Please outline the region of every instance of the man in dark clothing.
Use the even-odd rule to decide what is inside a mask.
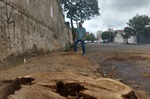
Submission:
[[[80,21],[79,26],[77,29],[76,38],[74,44],[74,52],[77,52],[77,46],[78,42],[81,42],[82,46],[82,53],[84,57],[85,53],[85,42],[84,44],[86,35],[86,30],[83,26],[82,28],[82,21],[81,23]]]

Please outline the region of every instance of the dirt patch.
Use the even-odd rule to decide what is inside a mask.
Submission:
[[[132,60],[146,60],[150,58],[150,56],[146,55],[144,55],[137,53],[132,53],[134,54],[130,53],[126,53],[126,54],[120,52],[119,54],[115,54],[109,55],[105,56],[107,55],[103,56],[106,57],[106,60],[113,61],[119,61]],[[139,54],[139,55],[138,56],[138,54]]]
[[[150,73],[149,72],[145,72],[141,75],[146,78],[150,78]]]
[[[136,98],[136,96],[133,91],[130,87],[123,84],[114,80],[110,79],[103,78],[95,79],[88,77],[77,75],[76,73],[72,73],[70,70],[63,72],[39,73],[31,75],[18,79],[15,80],[3,88],[2,93],[0,93],[1,97],[5,99],[113,99],[123,99],[123,97],[126,99],[130,99],[132,98],[130,97],[135,97],[131,99],[137,99]]]
[[[34,79],[32,78],[20,78],[19,80],[19,78],[13,81],[8,80],[10,81],[6,80],[5,79],[2,83],[1,81],[1,85],[0,88],[1,86],[0,95],[0,99],[7,99],[8,96],[15,93],[15,91],[20,90],[21,89],[21,85],[25,85],[28,84],[29,86]],[[4,85],[6,86],[3,86]]]
[[[68,97],[75,97],[77,99],[81,98],[80,91],[82,91],[86,89],[86,88],[78,83],[63,83],[62,81],[58,81],[60,82],[57,82],[56,86],[57,84],[57,87],[56,92],[63,96],[67,98]],[[88,99],[94,99],[90,97],[89,97]],[[87,99],[87,97],[83,97],[86,98]]]
[[[146,60],[147,58],[140,56],[127,56],[129,55],[125,56],[120,56],[122,55],[118,56],[114,56],[107,58],[107,60],[112,61],[120,61],[133,59],[136,60]]]
[[[96,50],[99,51],[92,54],[88,53],[86,57],[82,56],[79,49],[79,53],[67,52],[56,52],[42,55],[37,57],[35,56],[30,58],[26,60],[26,63],[20,65],[15,67],[10,68],[6,70],[0,71],[0,80],[7,79],[10,79],[10,81],[8,80],[8,83],[2,83],[1,81],[0,88],[2,89],[8,87],[12,83],[11,79],[14,79],[21,76],[22,77],[33,74],[33,76],[28,76],[35,79],[33,83],[29,84],[21,84],[21,89],[17,90],[12,94],[7,97],[10,99],[17,99],[14,97],[18,97],[18,99],[32,99],[30,98],[39,99],[64,99],[68,98],[69,99],[73,98],[75,99],[79,98],[93,99],[97,98],[98,99],[119,99],[124,97],[130,99],[133,95],[135,99],[136,99],[137,93],[132,93],[133,90],[129,87],[124,84],[117,82],[120,81],[126,84],[131,85],[134,89],[143,90],[147,87],[147,91],[149,85],[148,81],[147,76],[149,72],[147,68],[150,61],[146,55],[146,54],[142,55],[141,53],[131,53],[127,52],[124,53],[118,52],[124,55],[118,54],[116,57],[117,52],[111,52],[110,54],[106,51],[107,47],[102,51]],[[102,79],[102,75],[107,78],[108,77],[119,80],[111,80]],[[144,83],[140,82],[142,74],[147,79],[142,79]],[[138,98],[141,99],[145,96],[142,93],[142,96],[138,94]],[[146,95],[144,99],[147,99],[148,93]],[[58,84],[64,87],[58,87],[57,83]],[[127,54],[125,57],[125,53],[131,54],[128,56]],[[94,48],[90,48],[90,50],[94,50]],[[99,54],[100,51],[103,54]],[[101,72],[101,76],[98,72]],[[145,64],[144,66],[140,64]],[[118,59],[121,58],[121,61]],[[132,55],[133,54],[133,58]]]
[[[72,52],[56,52],[36,57],[33,57],[29,59],[27,59],[26,63],[20,65],[16,67],[10,68],[4,71],[0,71],[0,77],[1,81],[3,81],[0,86],[1,90],[1,97],[7,98],[10,99],[17,99],[15,98],[22,99],[66,99],[66,98],[70,99],[74,98],[75,99],[110,99],[115,98],[113,99],[118,99],[122,98],[122,94],[126,95],[130,92],[133,91],[130,87],[123,84],[117,81],[110,79],[103,79],[101,75],[96,71],[97,66],[93,65],[89,60],[88,58],[83,56],[79,53],[75,53],[71,51]],[[30,78],[35,78],[33,79],[23,79],[25,75],[27,77]],[[11,80],[17,78],[17,77],[21,79]],[[7,80],[2,80],[4,79],[9,79]]]
[[[31,51],[33,50],[29,51],[28,51],[23,54],[17,54],[19,55],[12,54],[6,58],[5,58],[2,60],[0,60],[0,71],[9,69],[10,68],[15,67],[24,63],[25,61],[26,63],[26,60],[31,58],[40,56],[48,53],[49,52],[45,52],[42,50],[37,50],[39,51],[35,50]]]

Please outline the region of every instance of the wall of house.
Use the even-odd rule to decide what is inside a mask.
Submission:
[[[101,37],[101,36],[103,32],[101,30],[97,31],[97,35],[96,33],[97,39],[97,43],[103,42],[102,38]]]
[[[135,36],[130,36],[132,37],[128,38],[128,43],[136,44],[137,42],[137,37]]]
[[[58,0],[0,0],[0,60],[1,60],[10,56],[11,55],[17,55],[22,54],[26,52],[33,52],[42,50],[43,51],[50,51],[59,49],[64,48],[67,44],[72,42],[72,36],[70,30],[69,25],[63,24],[65,23],[63,14],[62,13],[58,3]]]
[[[117,33],[114,39],[114,42],[119,43],[124,43],[124,40],[122,36],[121,37],[121,33]]]

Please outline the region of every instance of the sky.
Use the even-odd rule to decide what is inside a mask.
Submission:
[[[131,19],[137,14],[142,15],[146,15],[150,16],[150,0],[98,0],[100,11],[100,16],[95,17],[90,20],[84,21],[83,26],[84,27],[85,27],[88,32],[96,34],[99,30],[105,31],[108,30],[109,26],[115,30],[123,30],[127,25],[126,23]]]

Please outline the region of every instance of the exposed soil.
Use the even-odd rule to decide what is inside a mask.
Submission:
[[[149,73],[150,65],[149,66],[150,60],[149,53],[144,51],[143,52],[139,51],[133,51],[132,49],[124,51],[122,47],[117,46],[118,48],[111,46],[107,45],[99,46],[101,45],[86,44],[87,50],[87,56],[82,56],[80,48],[78,54],[71,51],[65,52],[55,52],[47,54],[32,57],[26,60],[26,62],[19,65],[10,65],[6,68],[1,69],[0,74],[0,97],[4,97],[2,99],[44,99],[52,99],[50,98],[57,99],[122,99],[138,99],[149,99],[150,94],[149,93],[149,81],[150,77]],[[123,84],[118,82],[118,80],[132,87],[131,89],[127,86]],[[103,77],[116,79],[114,80],[108,79],[104,79]],[[133,92],[132,88],[136,89]]]
[[[96,72],[95,68],[96,68],[95,66],[91,67],[92,65],[88,60],[88,58],[84,57],[79,53],[73,53],[72,51],[70,52],[55,52],[47,54],[41,55],[27,59],[26,58],[26,63],[23,63],[19,65],[13,66],[15,65],[10,65],[9,68],[1,70],[0,73],[0,78],[1,80],[6,79],[15,79],[16,77],[20,77],[31,74],[35,73],[39,73],[53,72],[59,72],[63,71],[67,69],[76,70],[79,74],[83,75],[82,74],[86,76],[90,76],[94,78],[101,76],[98,72]]]
[[[6,68],[3,68],[0,72],[0,99],[16,99],[15,97],[22,97],[17,99],[52,99],[50,98],[57,99],[66,99],[67,97],[71,97],[71,98],[68,99],[72,99],[72,97],[73,96],[77,99],[83,95],[84,95],[84,93],[81,95],[77,95],[82,92],[81,91],[85,89],[80,83],[78,80],[82,78],[78,76],[83,76],[88,77],[94,79],[102,78],[102,77],[96,70],[96,66],[94,66],[89,62],[88,58],[84,57],[79,53],[75,53],[71,51],[67,52],[55,52],[47,54],[32,57],[32,58],[27,59],[25,63],[18,65],[11,65]],[[49,86],[49,83],[54,83],[55,81],[55,86],[50,89],[45,90],[45,85],[46,86]],[[72,83],[67,82],[65,85],[65,82],[62,82],[62,85],[57,82],[63,78],[67,80],[62,80],[65,81],[75,81]],[[21,78],[29,75],[33,75],[36,74],[36,77],[31,77],[27,79]],[[92,99],[90,95],[87,94],[83,97],[90,97],[86,99]],[[37,83],[34,82],[30,83],[33,78]],[[42,84],[43,87],[40,86],[42,85],[36,85],[40,83],[44,83],[44,85]],[[54,92],[48,93],[50,90],[55,90]],[[74,78],[72,74],[72,73],[76,74]],[[36,78],[41,79],[38,81],[36,81],[37,79]],[[68,90],[65,86],[69,86]],[[46,75],[48,76],[44,78],[45,74]],[[40,93],[38,93],[40,89],[41,89]],[[30,90],[34,90],[33,92]],[[61,86],[64,85],[63,87]],[[28,96],[30,97],[25,97]],[[66,98],[62,98],[65,97],[66,97]]]

